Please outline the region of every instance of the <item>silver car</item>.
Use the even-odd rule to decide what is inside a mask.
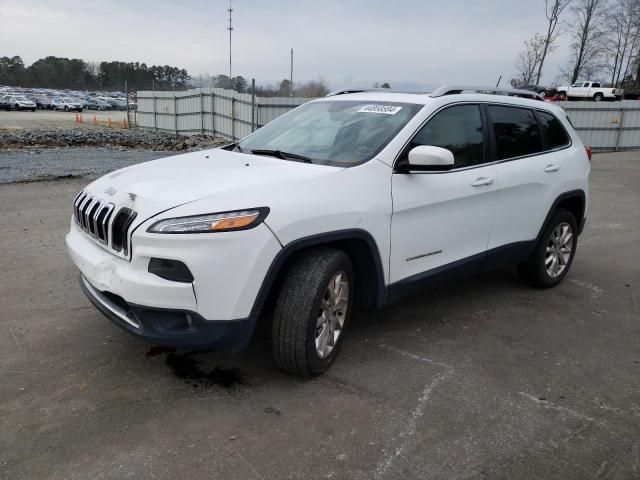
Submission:
[[[67,97],[61,97],[57,96],[52,98],[51,103],[51,109],[54,110],[74,111],[82,112],[83,108],[83,104],[74,99]]]
[[[0,102],[0,108],[8,110],[14,108],[18,111],[23,110],[29,110],[36,111],[36,104],[25,96],[18,94],[13,94],[11,95],[5,95]]]

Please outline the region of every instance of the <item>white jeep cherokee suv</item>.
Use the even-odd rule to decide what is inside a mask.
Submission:
[[[590,152],[574,131],[563,110],[526,91],[444,87],[428,94],[372,91],[342,91],[302,105],[226,148],[183,154],[121,169],[94,181],[78,194],[66,242],[70,256],[81,272],[81,287],[97,308],[119,326],[138,337],[162,345],[220,348],[235,351],[247,346],[259,318],[271,319],[274,358],[280,367],[306,377],[324,372],[335,359],[355,305],[379,307],[427,285],[435,285],[460,274],[472,274],[506,263],[516,263],[525,280],[538,287],[553,287],[565,277],[573,259],[587,208]]]

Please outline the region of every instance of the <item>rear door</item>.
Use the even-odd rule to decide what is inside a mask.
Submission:
[[[393,283],[412,277],[417,280],[426,272],[458,262],[476,259],[484,255],[489,237],[496,197],[497,183],[495,166],[485,163],[488,158],[487,143],[488,135],[485,125],[483,108],[477,104],[456,104],[444,108],[431,117],[416,134],[404,150],[396,165],[406,162],[408,151],[419,145],[431,145],[445,148],[453,152],[455,164],[451,171],[393,173],[392,184],[393,210],[391,228],[390,280]]]
[[[491,129],[494,137],[496,156],[499,162],[496,166],[500,182],[497,201],[489,246],[489,251],[506,246],[517,247],[518,242],[528,242],[536,238],[551,206],[557,195],[563,174],[562,150],[570,145],[570,139],[558,119],[549,113],[522,107],[499,105],[487,105],[486,107]]]

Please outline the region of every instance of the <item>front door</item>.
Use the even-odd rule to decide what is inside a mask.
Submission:
[[[448,149],[454,153],[454,167],[451,171],[430,172],[394,173],[392,181],[393,209],[391,230],[390,283],[427,276],[435,269],[452,267],[481,258],[486,252],[495,207],[498,182],[495,166],[484,163],[487,157],[485,124],[481,108],[475,104],[461,104],[447,107],[434,115],[414,137],[398,161],[405,162],[408,151],[418,145],[432,145]]]

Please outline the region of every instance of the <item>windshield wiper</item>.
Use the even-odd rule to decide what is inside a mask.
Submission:
[[[252,154],[261,155],[271,156],[282,159],[287,160],[294,160],[303,162],[308,163],[313,163],[311,158],[305,156],[279,150],[265,149],[256,149],[251,151]]]

